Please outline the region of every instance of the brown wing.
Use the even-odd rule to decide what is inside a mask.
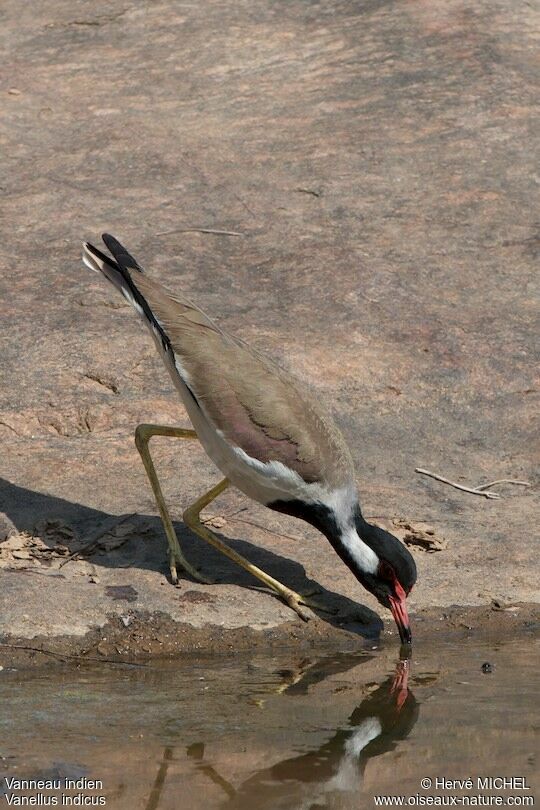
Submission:
[[[229,442],[241,448],[246,454],[263,462],[278,461],[293,469],[307,482],[324,482],[334,486],[344,485],[353,479],[353,463],[344,439],[332,420],[309,393],[293,378],[273,363],[223,331],[197,307],[186,299],[172,294],[142,273],[132,274],[132,280],[142,294],[169,339],[180,366],[179,370],[207,417]]]

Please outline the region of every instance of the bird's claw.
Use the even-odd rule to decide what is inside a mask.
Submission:
[[[311,618],[300,606],[301,600],[302,602],[302,597],[297,594],[293,592],[289,594],[282,595],[285,602],[303,621],[307,623]]]
[[[334,614],[338,612],[336,608],[329,607],[329,606],[311,598],[312,594],[322,592],[320,588],[316,588],[306,593],[300,594],[293,591],[287,591],[280,594],[286,604],[293,610],[294,610],[301,619],[306,622],[310,620],[311,616],[301,609],[301,604],[315,611],[322,611],[330,614]]]
[[[177,567],[178,566],[196,581],[202,584],[214,584],[215,580],[201,573],[200,570],[189,564],[183,556],[171,551],[169,560],[170,566],[171,581],[174,586],[179,587],[179,581]]]

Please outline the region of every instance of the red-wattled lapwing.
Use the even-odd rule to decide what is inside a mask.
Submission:
[[[305,520],[322,532],[357,578],[394,616],[403,643],[412,641],[405,599],[416,580],[416,566],[410,553],[393,535],[365,521],[360,509],[352,459],[342,435],[313,394],[282,369],[238,339],[224,332],[204,312],[181,295],[173,294],[145,274],[137,262],[115,238],[104,233],[103,239],[114,260],[86,242],[82,258],[88,268],[103,274],[132,305],[150,329],[158,349],[181,396],[194,430],[155,425],[138,425],[135,438],[160,511],[168,541],[172,581],[177,582],[177,562],[198,581],[208,581],[184,558],[167,509],[148,446],[150,438],[155,435],[199,440],[208,455],[226,477],[183,512],[184,521],[190,529],[271,588],[304,619],[308,618],[299,606],[315,604],[265,573],[223,543],[200,521],[199,512],[231,484],[256,501],[272,509]]]

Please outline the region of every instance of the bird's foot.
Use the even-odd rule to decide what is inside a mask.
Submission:
[[[283,600],[304,622],[308,622],[311,618],[299,605],[304,604],[303,597],[293,591],[286,591],[279,594]]]
[[[172,584],[178,587],[179,585],[179,581],[177,568],[178,566],[196,581],[202,584],[212,584],[216,581],[203,574],[196,568],[190,564],[179,550],[171,550],[169,556],[169,564]]]
[[[312,617],[302,609],[302,605],[307,607],[315,611],[320,611],[332,614],[338,613],[336,609],[329,606],[318,600],[312,598],[313,594],[321,593],[321,589],[315,588],[303,594],[297,593],[288,588],[284,588],[277,593],[289,607],[296,612],[301,619],[306,622]]]

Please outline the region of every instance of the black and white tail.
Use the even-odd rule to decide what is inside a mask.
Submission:
[[[116,287],[147,324],[165,353],[173,360],[173,351],[168,337],[161,324],[152,311],[147,301],[138,288],[132,276],[143,272],[139,264],[115,237],[108,234],[102,234],[103,241],[115,258],[109,257],[90,243],[84,242],[82,259],[85,266],[97,273],[101,273]]]

